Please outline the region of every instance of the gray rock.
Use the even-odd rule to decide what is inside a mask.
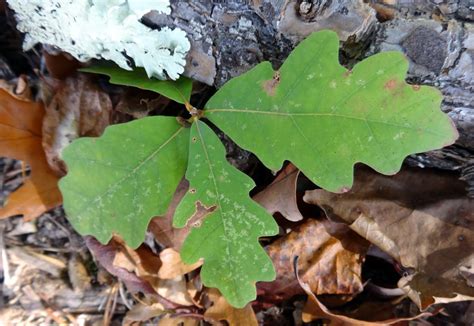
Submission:
[[[201,2],[172,0],[172,16],[166,16],[155,13],[148,14],[144,19],[145,24],[158,28],[165,26],[178,27],[186,31],[192,43],[192,50],[188,57],[185,75],[209,85],[220,87],[228,80],[247,71],[260,62],[269,60],[277,69],[288,55],[292,48],[309,34],[322,29],[331,29],[336,31],[342,40],[348,43],[362,43],[374,32],[377,24],[374,10],[361,0],[353,1],[335,1],[265,0],[243,1],[238,0]]]

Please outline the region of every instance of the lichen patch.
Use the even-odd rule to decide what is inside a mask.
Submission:
[[[190,44],[183,30],[165,27],[160,30],[153,30],[140,22],[141,16],[153,10],[166,14],[171,12],[169,0],[116,0],[112,1],[94,0],[47,0],[37,1],[7,0],[10,8],[14,10],[17,21],[17,28],[22,32],[26,33],[24,45],[26,51],[38,43],[49,44],[69,53],[77,59],[83,62],[93,59],[104,59],[113,61],[122,68],[128,70],[133,69],[128,59],[133,59],[135,66],[144,67],[149,77],[155,77],[161,79],[177,79],[184,71],[186,53],[190,50]]]

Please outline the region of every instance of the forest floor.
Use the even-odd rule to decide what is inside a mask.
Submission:
[[[357,165],[354,191],[340,198],[328,197],[329,205],[317,204],[329,195],[313,184],[289,163],[276,175],[267,169],[255,156],[239,148],[228,138],[220,134],[228,154],[227,160],[251,177],[257,185],[250,195],[275,216],[280,228],[279,236],[260,239],[277,269],[277,281],[257,285],[257,299],[242,309],[232,308],[216,290],[206,288],[200,281],[199,264],[191,266],[181,263],[178,252],[189,230],[179,231],[171,228],[172,210],[187,189],[185,183],[180,184],[170,211],[165,216],[152,219],[144,244],[134,251],[117,238],[104,246],[91,237],[82,237],[70,225],[61,206],[45,210],[33,218],[23,218],[17,214],[0,220],[0,325],[183,325],[187,326],[206,325],[319,325],[350,320],[349,324],[360,325],[370,322],[421,325],[474,325],[474,301],[454,299],[457,290],[472,291],[474,267],[460,264],[461,259],[472,253],[474,201],[468,198],[465,184],[459,180],[459,172],[415,167],[416,163],[404,164],[401,174],[393,177],[381,176],[369,169]],[[129,121],[144,116],[186,111],[181,107],[154,93],[112,85],[104,79],[73,72],[79,64],[62,55],[52,56],[38,47],[26,53],[21,50],[21,37],[5,14],[0,16],[0,90],[0,103],[27,103],[32,106],[41,99],[45,102],[46,120],[51,125],[51,103],[60,103],[59,110],[67,110],[78,97],[81,105],[73,108],[85,113],[85,98],[108,98],[93,102],[100,114],[91,118],[105,125]],[[337,216],[330,216],[332,211],[351,211],[353,202],[366,204],[372,208],[382,207],[393,213],[374,217],[378,235],[399,242],[403,257],[393,258],[373,234],[364,237]],[[0,203],[4,204],[31,179],[30,166],[7,156],[5,148],[0,148]],[[419,263],[424,283],[413,291],[404,291],[399,282],[416,274],[401,264],[405,259]],[[214,88],[196,83],[192,101],[203,103],[215,92]],[[56,82],[48,78],[63,71],[68,77]],[[423,230],[424,221],[430,221],[436,228]],[[6,114],[0,112],[0,125],[7,123]],[[448,236],[455,240],[448,244],[443,241]],[[310,294],[301,287],[306,283],[310,288]]]

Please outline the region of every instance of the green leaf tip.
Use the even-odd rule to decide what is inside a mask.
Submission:
[[[217,287],[231,305],[239,308],[243,307],[250,301],[256,298],[255,281],[271,281],[276,277],[272,262],[258,242],[259,237],[275,235],[278,231],[278,227],[271,215],[249,197],[249,192],[255,185],[251,179],[228,163],[224,147],[215,133],[203,121],[196,121],[191,128],[190,136],[189,161],[186,176],[190,183],[190,188],[175,212],[174,226],[178,227],[191,226],[192,230],[185,241],[181,251],[181,257],[185,263],[193,263],[204,257],[204,264],[201,270],[201,277],[203,284],[209,287]]]
[[[152,217],[165,213],[179,182],[184,175],[187,162],[189,129],[184,128],[172,117],[149,117],[127,123],[108,127],[100,138],[80,138],[67,147],[62,156],[68,167],[68,173],[59,183],[63,197],[64,207],[69,220],[77,231],[84,235],[89,234],[106,244],[114,234],[120,235],[130,247],[136,248],[143,242],[148,223]]]
[[[145,90],[156,92],[178,103],[185,104],[190,100],[192,89],[192,80],[186,77],[182,76],[176,81],[170,80],[161,80],[153,78],[149,78],[143,68],[135,68],[134,70],[130,71],[122,69],[116,66],[102,64],[80,69],[81,72],[100,74],[105,75],[110,77],[110,83],[119,85],[136,87]]]
[[[353,181],[353,164],[361,162],[384,174],[394,174],[399,170],[405,157],[411,154],[437,149],[453,143],[457,138],[457,132],[448,116],[440,111],[441,93],[433,87],[408,85],[404,80],[409,63],[401,52],[383,52],[372,56],[360,62],[350,71],[340,65],[338,58],[339,40],[336,33],[328,30],[311,34],[295,48],[277,73],[268,62],[261,63],[250,71],[226,83],[206,104],[205,116],[227,134],[241,147],[254,153],[265,165],[274,170],[278,170],[286,159],[291,161],[316,184],[329,191],[341,192],[351,188]]]

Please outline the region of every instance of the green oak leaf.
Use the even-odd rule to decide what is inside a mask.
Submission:
[[[230,304],[236,307],[243,307],[256,297],[255,281],[270,281],[276,278],[272,262],[258,242],[258,237],[278,234],[278,227],[271,215],[249,197],[249,192],[255,185],[249,177],[235,168],[227,162],[225,149],[216,134],[203,122],[197,120],[191,127],[188,168],[185,176],[190,181],[190,188],[175,212],[174,227],[192,226],[192,230],[182,246],[181,255],[184,262],[190,264],[204,257],[204,264],[201,270],[201,278],[205,286],[218,288]]]
[[[83,234],[91,234],[103,243],[108,242],[114,234],[118,234],[132,247],[138,247],[143,241],[148,224],[151,218],[165,213],[179,182],[183,178],[187,163],[189,136],[189,129],[182,127],[174,117],[149,117],[123,124],[108,127],[100,138],[80,138],[67,147],[63,153],[63,159],[67,162],[68,173],[59,183],[63,197],[64,207],[69,220],[77,231]]]
[[[273,170],[279,169],[285,160],[291,161],[316,184],[330,191],[339,192],[351,188],[353,181],[353,165],[360,161],[385,174],[394,174],[400,169],[403,159],[410,154],[436,149],[453,143],[457,137],[457,132],[448,116],[440,111],[441,94],[437,89],[426,86],[412,86],[405,83],[405,77],[408,66],[406,58],[400,52],[385,52],[374,55],[360,62],[350,72],[338,62],[339,42],[336,32],[322,31],[310,35],[292,52],[279,71],[275,72],[269,62],[261,63],[247,73],[231,80],[222,87],[206,104],[205,116],[227,134],[240,146],[256,154],[263,163]]]
[[[146,90],[152,91],[160,94],[178,103],[184,104],[190,101],[192,87],[192,80],[182,76],[177,81],[167,80],[160,80],[153,78],[149,78],[143,68],[136,68],[132,71],[128,71],[113,65],[98,65],[80,69],[83,72],[100,74],[110,76],[110,83],[120,85],[131,86]]]

